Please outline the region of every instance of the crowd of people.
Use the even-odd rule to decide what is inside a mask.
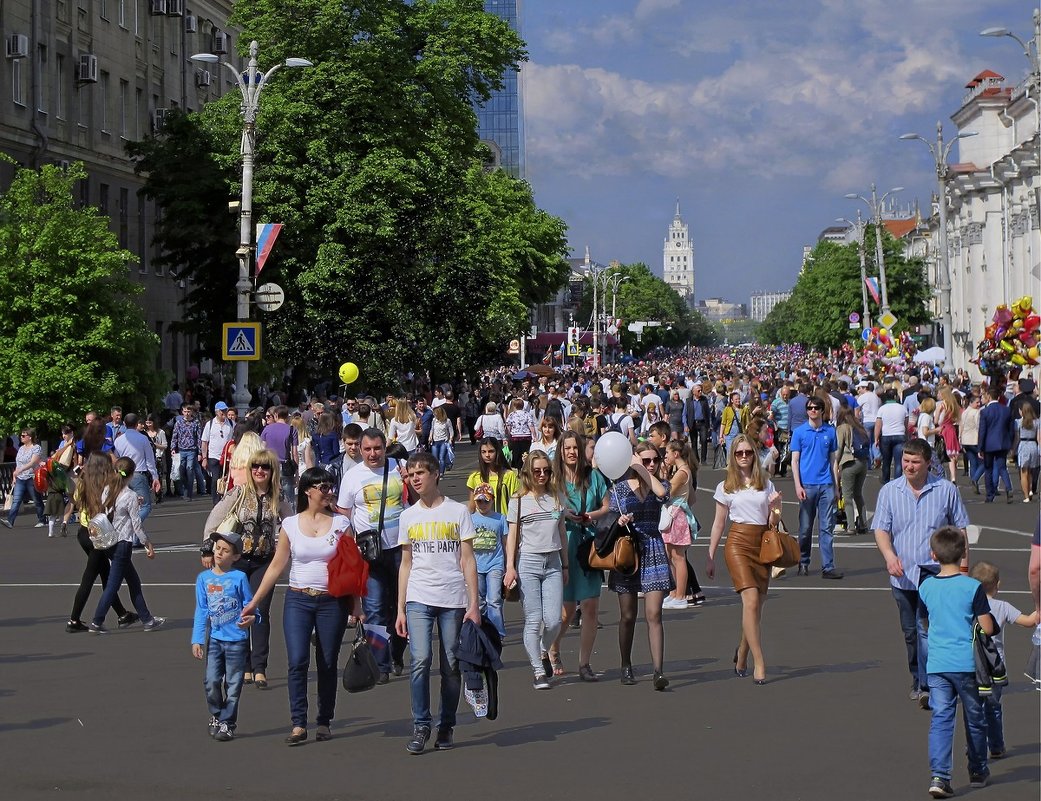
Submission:
[[[770,680],[762,644],[762,616],[770,581],[784,571],[760,561],[762,537],[780,521],[782,479],[791,474],[791,500],[799,504],[797,573],[809,575],[816,528],[821,578],[843,580],[832,544],[837,525],[853,536],[872,530],[892,585],[908,659],[912,700],[933,711],[938,755],[958,696],[971,716],[986,715],[984,747],[970,753],[970,775],[985,783],[987,757],[1003,756],[999,695],[970,709],[962,685],[943,677],[964,667],[961,651],[937,670],[926,620],[939,618],[956,633],[942,640],[941,661],[963,636],[929,579],[973,570],[974,582],[949,602],[954,609],[969,593],[971,615],[1037,626],[1037,618],[998,604],[996,569],[970,563],[961,489],[1014,502],[1008,457],[1019,471],[1021,500],[1030,503],[1037,491],[1039,406],[1034,380],[973,382],[967,374],[915,368],[878,373],[842,356],[752,348],[733,351],[693,349],[658,360],[534,375],[505,367],[410,395],[338,397],[315,394],[292,408],[283,401],[240,416],[221,399],[206,411],[178,396],[177,415],[88,414],[80,438],[69,425],[52,457],[80,475],[45,508],[31,478],[45,456],[31,427],[22,431],[6,525],[10,529],[24,500],[36,501],[38,524],[63,533],[75,513],[87,564],[66,630],[104,633],[104,616],[113,607],[120,625],[157,629],[164,620],[149,613],[129,555],[136,545],[154,555],[142,526],[154,500],[208,494],[214,504],[204,527],[192,652],[205,660],[210,735],[221,741],[234,739],[243,684],[266,690],[273,590],[287,569],[289,586],[280,615],[286,643],[292,728],[285,742],[295,746],[308,739],[307,677],[313,649],[319,678],[315,739],[331,738],[340,647],[347,627],[361,621],[386,628],[389,646],[376,651],[380,685],[409,670],[414,729],[406,750],[422,753],[436,725],[435,750],[451,749],[462,685],[455,643],[467,637],[507,638],[503,599],[518,591],[524,620],[520,636],[536,690],[548,690],[567,671],[560,644],[568,628],[580,628],[576,675],[588,683],[605,678],[592,665],[603,585],[618,598],[618,676],[624,686],[638,683],[631,656],[642,599],[655,692],[667,689],[663,612],[706,602],[687,551],[702,531],[694,501],[699,473],[707,464],[725,471],[701,519],[711,520],[704,574],[714,579],[719,545],[743,613],[732,668],[761,686]],[[328,594],[327,566],[343,536],[354,537],[368,563],[366,594],[353,600]],[[603,571],[589,567],[590,545],[608,520],[631,534],[638,558],[636,571]],[[625,474],[610,482],[595,464],[595,442],[609,431],[629,440],[633,457]],[[455,464],[455,446],[466,439],[476,445],[477,466],[466,480],[467,498],[445,498],[438,482]],[[119,542],[100,550],[91,542],[92,521],[109,512]],[[439,632],[440,716],[430,713],[430,685],[435,625]],[[936,755],[930,794],[949,788],[950,763]],[[80,619],[91,587],[100,575],[104,594],[89,624]],[[873,519],[865,506],[864,483],[876,472],[882,487]],[[1035,536],[1030,565],[1036,607],[1040,548]],[[136,612],[123,608],[117,591],[125,579]],[[960,549],[938,541],[936,532],[950,529],[959,537]],[[973,588],[983,586],[993,603],[980,602]]]

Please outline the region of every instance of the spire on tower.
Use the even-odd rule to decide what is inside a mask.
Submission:
[[[681,215],[680,205],[680,201],[678,197],[676,201],[676,206],[675,217],[678,221]]]

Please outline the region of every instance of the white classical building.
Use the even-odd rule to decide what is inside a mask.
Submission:
[[[679,200],[677,200],[675,215],[669,227],[663,248],[663,277],[666,283],[678,292],[692,309],[695,303],[695,287],[693,242],[689,234],[689,227],[681,217]]]
[[[788,291],[758,292],[750,294],[750,310],[749,315],[753,321],[762,322],[777,304],[790,298],[792,294],[791,290]]]
[[[1003,76],[988,70],[969,81],[963,105],[952,117],[958,131],[978,134],[958,141],[958,163],[950,165],[948,184],[948,228],[954,347],[954,368],[968,368],[988,322],[999,304],[1010,303],[1027,294],[1041,301],[1041,223],[1039,219],[1041,140],[1039,134],[1038,77],[1028,77],[1015,86],[1005,86]],[[934,237],[939,218],[935,213],[928,222]]]

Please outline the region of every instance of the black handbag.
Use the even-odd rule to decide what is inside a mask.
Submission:
[[[349,693],[355,693],[369,690],[376,686],[379,676],[379,668],[370,646],[365,636],[365,627],[359,623],[357,627],[357,632],[342,674],[342,686]]]
[[[385,457],[380,508],[377,528],[357,532],[355,537],[356,543],[363,558],[370,563],[379,560],[382,554],[382,533],[384,525],[389,469],[389,458]]]

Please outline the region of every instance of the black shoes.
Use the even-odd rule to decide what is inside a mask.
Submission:
[[[67,633],[75,633],[88,631],[88,626],[80,621],[76,620],[71,620],[66,623],[65,629]]]
[[[444,751],[454,749],[453,729],[450,727],[438,727],[434,746],[435,750]]]
[[[234,739],[234,729],[228,726],[227,722],[220,722],[218,729],[213,735],[215,740],[222,742],[230,741]]]
[[[954,792],[951,783],[947,780],[937,777],[933,777],[930,783],[928,790],[929,794],[935,798],[948,798],[953,796]]]
[[[739,669],[737,666],[739,649],[735,649],[733,660],[734,666],[734,672],[735,676],[740,677],[747,677],[748,674],[747,667],[744,669]]]
[[[833,569],[831,570],[822,571],[821,578],[829,580],[840,580],[844,578],[844,574],[836,570]]]
[[[398,661],[394,661],[392,665],[392,671],[395,676],[401,676],[404,670],[403,662]]]
[[[659,671],[655,671],[653,678],[653,687],[655,691],[664,691],[669,684],[669,680]]]
[[[330,727],[326,725],[319,725],[316,729],[316,733],[315,738],[316,742],[322,742],[331,740],[332,738]]]
[[[808,565],[799,564],[797,570],[797,576],[808,576]]]
[[[634,676],[633,668],[630,666],[624,666],[621,671],[621,684],[629,686],[637,684],[637,682]]]
[[[977,788],[988,786],[990,773],[988,769],[980,773],[970,773],[969,781],[970,787]]]
[[[389,673],[381,672],[377,681],[377,685],[385,685],[389,683],[390,679]]]
[[[415,726],[413,735],[406,745],[406,749],[409,754],[417,755],[423,752],[430,737],[431,730],[429,726]]]
[[[126,614],[118,618],[118,628],[122,629],[131,626],[140,620],[140,617],[136,614],[132,612],[127,612]]]

